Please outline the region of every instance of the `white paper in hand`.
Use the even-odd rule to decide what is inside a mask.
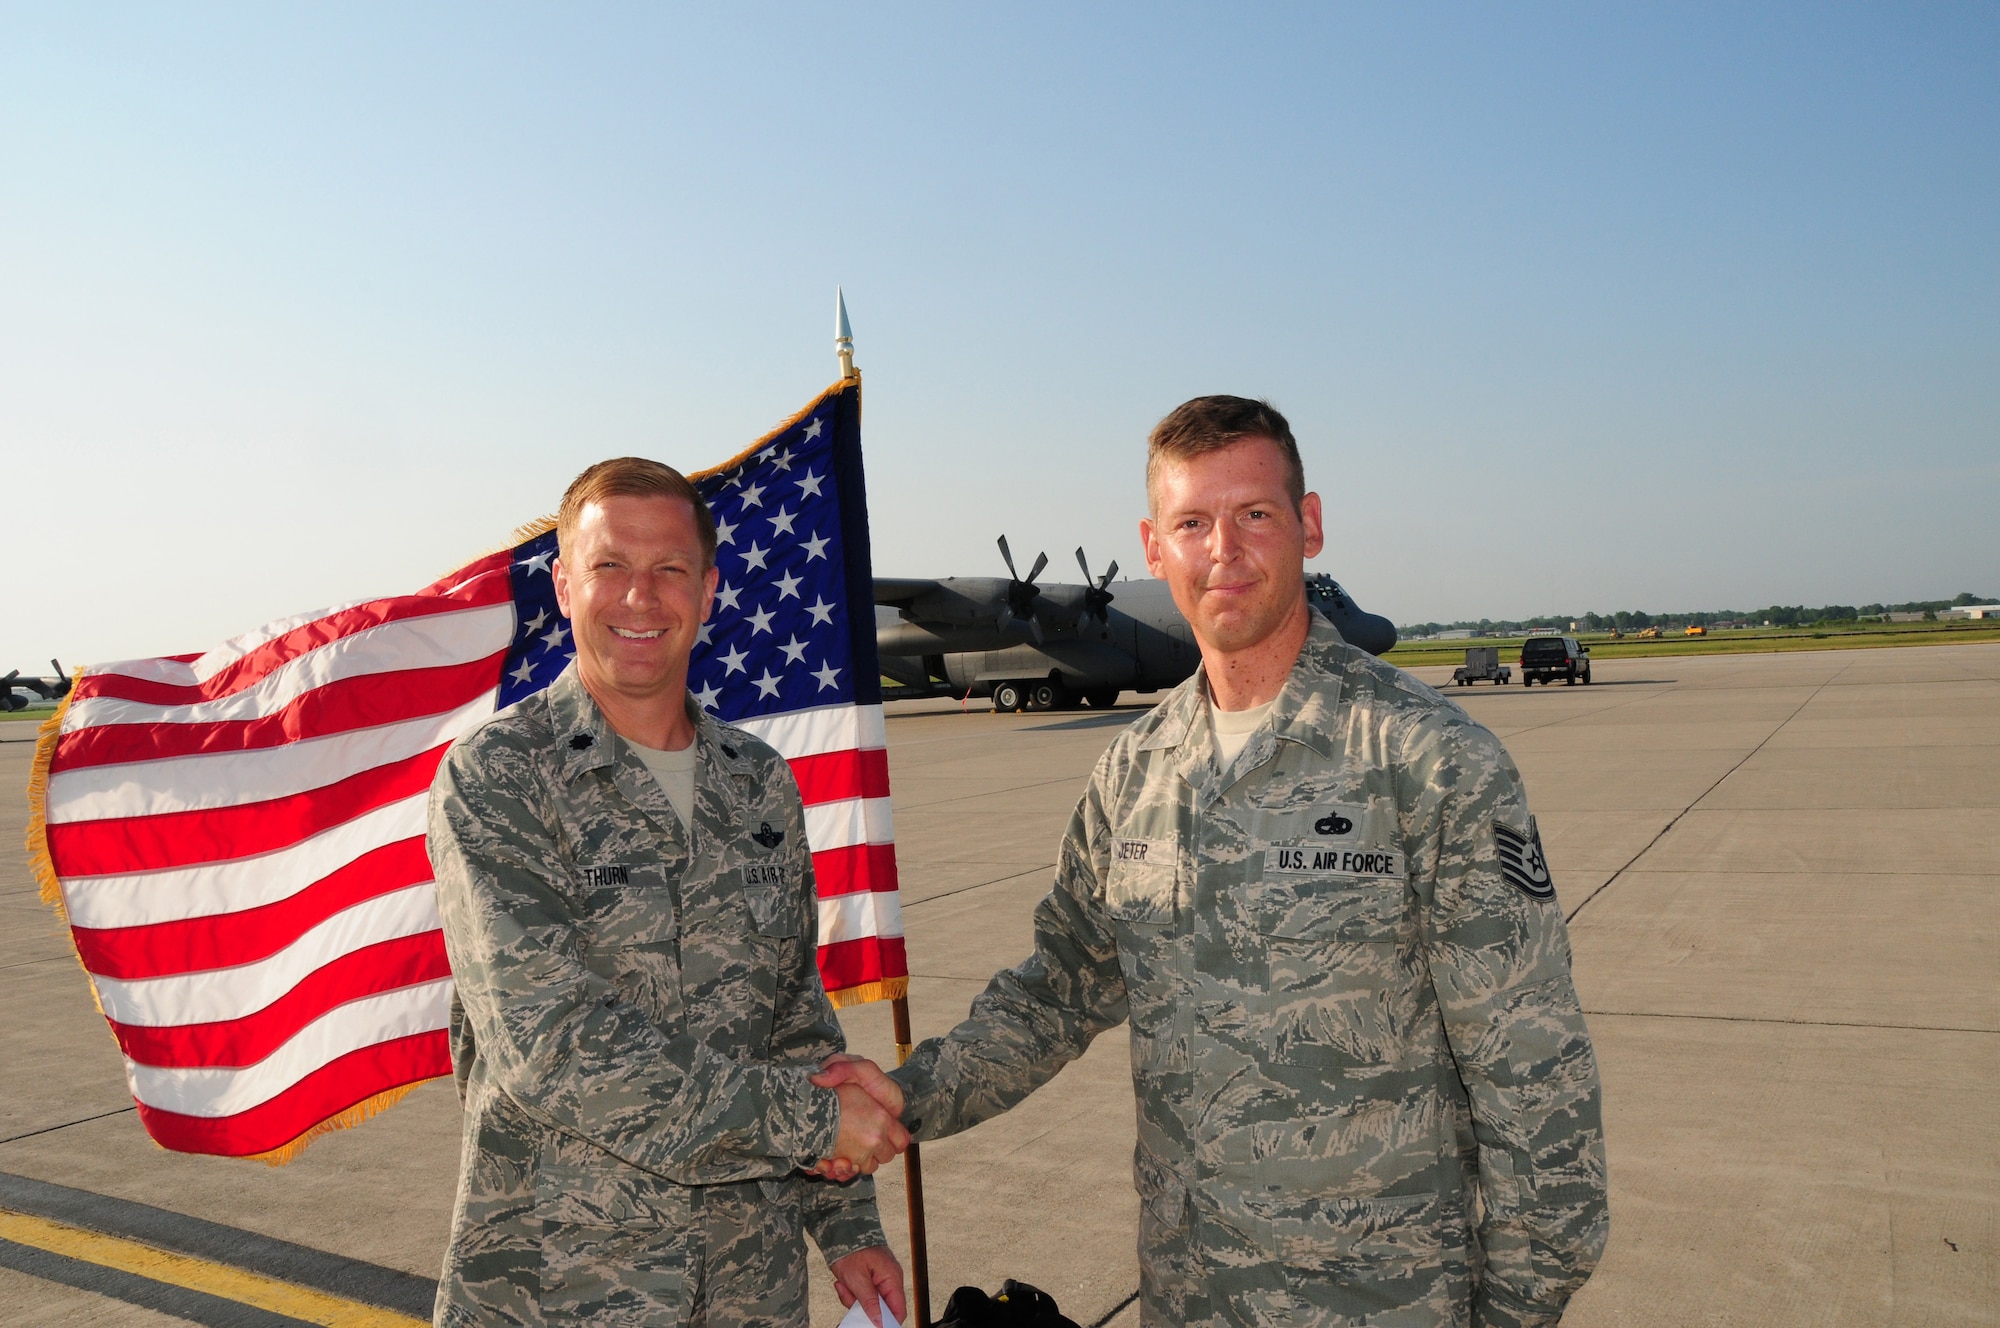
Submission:
[[[857,1302],[847,1312],[840,1322],[837,1328],[874,1328],[874,1324],[861,1304]],[[880,1304],[882,1328],[901,1328],[892,1311],[885,1301]]]

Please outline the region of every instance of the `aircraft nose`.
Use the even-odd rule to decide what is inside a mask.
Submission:
[[[1399,637],[1394,624],[1380,615],[1361,613],[1353,616],[1345,626],[1349,629],[1344,633],[1350,644],[1379,657],[1394,647]]]

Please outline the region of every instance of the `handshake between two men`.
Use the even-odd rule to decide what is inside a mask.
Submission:
[[[816,1086],[833,1089],[840,1100],[841,1116],[833,1156],[818,1161],[812,1172],[832,1181],[844,1183],[860,1175],[870,1175],[911,1146],[911,1136],[899,1121],[905,1105],[902,1088],[871,1060],[843,1053],[827,1057],[819,1073],[810,1078]]]

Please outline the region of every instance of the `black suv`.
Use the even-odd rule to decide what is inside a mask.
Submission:
[[[1561,677],[1569,686],[1580,680],[1586,684],[1592,682],[1588,648],[1581,645],[1573,638],[1565,636],[1530,637],[1524,642],[1519,659],[1523,685],[1527,686],[1539,680],[1546,685]]]

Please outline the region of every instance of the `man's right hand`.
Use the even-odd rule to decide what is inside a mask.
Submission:
[[[859,1175],[870,1174],[908,1147],[911,1139],[898,1120],[904,1102],[900,1088],[873,1061],[842,1055],[830,1058],[810,1081],[820,1087],[834,1089],[841,1103],[841,1117],[833,1156],[816,1164],[815,1173],[842,1183]]]

